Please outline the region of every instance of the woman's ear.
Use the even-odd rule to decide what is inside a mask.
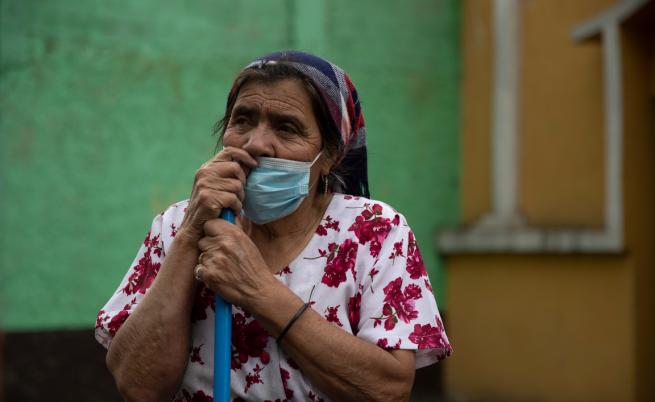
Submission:
[[[320,169],[321,175],[326,176],[332,171],[334,166],[336,162],[336,155],[335,153],[324,150],[321,156],[321,162]]]

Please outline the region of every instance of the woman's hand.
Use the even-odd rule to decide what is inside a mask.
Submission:
[[[201,266],[196,272],[197,277],[210,288],[222,296],[227,302],[241,306],[249,310],[258,298],[262,298],[279,283],[270,272],[269,268],[255,244],[251,240],[240,228],[221,219],[212,219],[205,223],[204,228],[205,236],[197,243],[201,253],[199,260]]]
[[[181,227],[199,239],[203,234],[203,226],[208,220],[217,218],[223,208],[231,208],[237,216],[241,210],[244,197],[244,187],[248,171],[257,165],[256,160],[247,152],[241,149],[232,147],[227,147],[205,163],[197,170],[191,195],[185,216]]]

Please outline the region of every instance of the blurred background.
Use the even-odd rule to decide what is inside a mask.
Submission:
[[[293,48],[318,54],[345,68],[358,88],[366,121],[372,197],[386,201],[405,214],[416,233],[455,352],[446,362],[418,371],[412,401],[655,401],[655,1],[643,0],[347,0],[140,1],[0,0],[0,394],[7,401],[120,401],[104,363],[104,349],[93,340],[95,316],[127,270],[155,214],[189,194],[195,169],[213,155],[216,141],[210,128],[222,115],[228,89],[239,70],[253,58],[274,50]]]

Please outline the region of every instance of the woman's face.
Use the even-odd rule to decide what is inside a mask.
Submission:
[[[223,137],[223,145],[241,148],[247,151],[254,157],[269,157],[302,161],[312,161],[321,150],[321,134],[313,110],[310,97],[300,80],[294,79],[285,79],[271,83],[255,82],[246,83],[241,89],[236,100]]]

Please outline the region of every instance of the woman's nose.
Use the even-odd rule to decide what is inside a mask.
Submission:
[[[274,157],[273,143],[272,142],[274,133],[268,125],[264,123],[260,123],[249,131],[247,141],[243,148],[245,150],[254,157]]]

